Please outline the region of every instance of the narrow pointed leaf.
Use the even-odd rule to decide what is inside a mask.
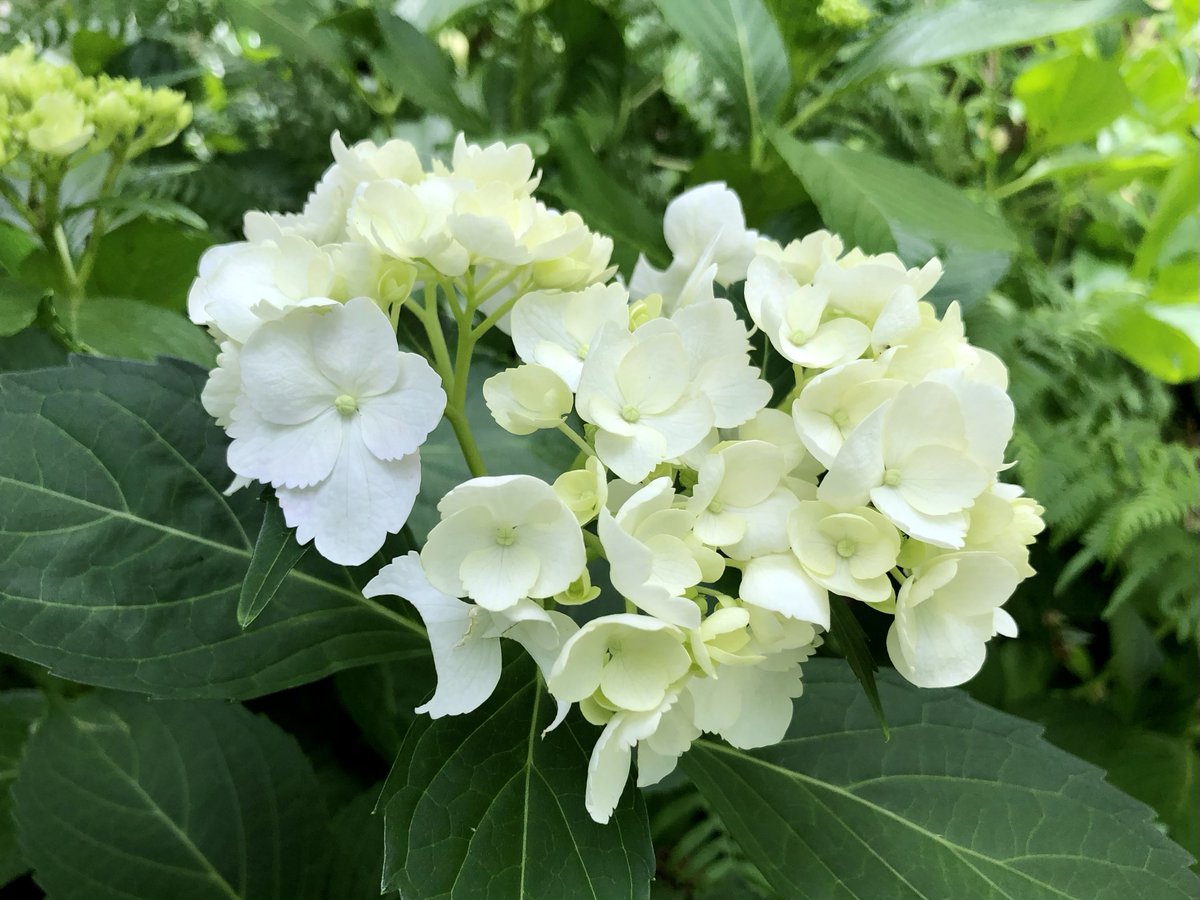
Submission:
[[[763,0],[654,0],[667,22],[692,46],[715,74],[722,78],[745,117],[747,126],[755,131],[761,123],[772,121],[790,86],[788,55],[777,24]]]
[[[231,474],[225,464],[226,439],[197,401],[206,373],[177,360],[151,364],[75,357],[67,367],[0,374],[0,651],[44,665],[63,678],[163,696],[248,697],[278,691],[327,676],[343,668],[398,657],[426,645],[421,627],[392,608],[362,597],[359,586],[379,565],[357,572],[329,565],[314,554],[287,574],[272,604],[244,631],[235,614],[264,508],[248,490],[224,497]]]
[[[882,674],[879,687],[892,724],[893,740],[886,744],[875,739],[874,715],[851,675],[839,661],[815,659],[805,665],[806,689],[786,738],[776,746],[746,752],[707,740],[699,741],[681,763],[735,839],[780,895],[798,900],[835,897],[919,897],[1122,900],[1135,897],[1168,900],[1196,897],[1200,884],[1189,869],[1190,857],[1160,831],[1149,808],[1106,784],[1102,771],[1048,744],[1036,725],[983,706],[959,690],[919,690],[892,673]]]
[[[399,887],[402,895],[424,898],[539,900],[543,898],[647,898],[655,861],[645,809],[639,793],[629,788],[608,825],[592,822],[583,805],[589,753],[599,731],[573,716],[544,738],[540,733],[553,719],[553,701],[546,695],[528,658],[511,660],[492,699],[474,713],[431,721],[418,717],[403,744],[379,805],[385,816],[385,887]]]
[[[831,635],[837,647],[841,651],[862,688],[877,718],[885,740],[891,740],[890,730],[882,704],[875,677],[878,667],[875,662],[862,627],[846,600],[834,596],[830,605],[832,621]]]
[[[16,822],[37,881],[55,900],[94,900],[98,898],[206,900],[315,900],[319,897],[325,857],[325,815],[320,790],[308,761],[292,738],[268,720],[237,706],[213,701],[149,701],[130,695],[102,692],[90,694],[52,711],[29,744],[14,791]]]
[[[1150,11],[1141,0],[1006,0],[1002,4],[984,0],[956,0],[945,5],[923,6],[897,21],[868,44],[850,61],[834,83],[834,89],[840,91],[889,72],[933,65],[965,55],[1014,45],[1025,44],[1059,33],[1088,27],[1116,18],[1146,15]]]
[[[259,615],[275,595],[286,577],[304,555],[309,545],[299,545],[294,538],[295,530],[287,527],[282,511],[276,502],[270,501],[264,504],[266,508],[251,560],[241,587],[237,611],[238,622],[244,628],[248,627]]]

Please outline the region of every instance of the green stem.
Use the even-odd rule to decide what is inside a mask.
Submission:
[[[93,218],[92,226],[85,245],[78,269],[78,281],[81,289],[85,288],[95,266],[101,241],[107,226],[108,211],[102,207],[98,207]],[[124,163],[124,152],[114,149],[110,163],[97,197],[104,200],[112,194],[121,168]]]
[[[572,428],[564,421],[560,421],[556,427],[562,433],[590,458],[596,456],[594,449]]]

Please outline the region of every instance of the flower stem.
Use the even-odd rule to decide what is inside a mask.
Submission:
[[[595,450],[569,425],[564,421],[560,421],[556,427],[562,433],[590,458],[596,456]]]

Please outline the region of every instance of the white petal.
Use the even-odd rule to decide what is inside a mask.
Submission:
[[[469,713],[484,703],[491,696],[500,677],[503,662],[499,639],[483,637],[477,629],[472,629],[471,612],[474,607],[438,591],[429,584],[422,571],[418,555],[413,551],[384,567],[362,590],[367,598],[385,594],[403,597],[415,607],[427,630],[437,675],[437,687],[433,697],[414,712],[429,714],[431,718]]]
[[[236,403],[232,414],[233,420],[227,430],[234,439],[227,451],[227,462],[234,473],[280,487],[295,488],[309,487],[327,478],[333,470],[343,449],[348,423],[335,409],[329,408],[312,420],[296,425],[279,425],[263,420],[244,398]]]
[[[504,546],[493,544],[467,553],[462,561],[459,572],[466,594],[480,605],[490,610],[503,610],[528,596],[537,578],[540,560],[535,552],[519,544]]]
[[[820,625],[827,630],[830,626],[830,612],[828,592],[814,581],[805,571],[792,553],[781,553],[750,560],[743,573],[740,595],[745,602],[794,618]]]
[[[307,421],[333,406],[333,401],[341,392],[317,367],[312,343],[314,331],[320,324],[320,314],[298,310],[280,321],[265,324],[253,334],[242,350],[240,364],[243,391],[260,416],[269,421],[285,425]]]
[[[297,528],[297,541],[302,544],[312,539],[318,552],[328,560],[344,565],[360,565],[379,550],[388,535],[400,531],[408,517],[420,486],[420,459],[418,453],[393,461],[380,461],[367,450],[353,423],[347,432],[341,453],[329,477],[315,486],[300,489],[280,488],[276,492],[288,526]]]
[[[937,516],[928,515],[913,508],[898,488],[882,486],[870,490],[870,499],[877,509],[903,531],[912,537],[939,547],[954,549],[963,548],[968,524],[967,513],[959,512]]]
[[[624,714],[619,714],[609,721],[594,747],[589,763],[585,794],[585,808],[594,821],[604,824],[609,821],[627,783],[632,761],[632,744],[627,742],[621,732]]]
[[[986,488],[991,476],[960,451],[941,446],[925,446],[911,453],[900,468],[900,482],[897,487],[911,506],[918,511],[931,516],[946,515],[967,509]]]
[[[839,509],[847,509],[866,505],[871,488],[881,483],[884,474],[883,447],[884,424],[889,405],[884,404],[871,413],[846,439],[818,489],[818,498]]]
[[[363,439],[369,449],[380,459],[395,459],[413,452],[422,445],[440,420],[445,407],[446,397],[439,378],[424,359],[412,353],[401,353],[398,382],[386,393],[365,398],[359,402],[358,414],[362,421]]]
[[[316,360],[323,374],[342,392],[359,398],[383,393],[395,385],[399,372],[399,355],[394,331],[387,317],[374,301],[367,298],[355,298],[325,314],[313,332],[312,345]]]

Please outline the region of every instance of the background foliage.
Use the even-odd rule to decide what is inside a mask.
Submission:
[[[209,364],[214,350],[182,317],[188,285],[204,247],[237,238],[246,208],[297,209],[329,160],[327,137],[405,137],[433,155],[456,133],[528,141],[540,158],[545,193],[613,237],[626,275],[639,251],[662,263],[661,209],[681,187],[721,179],[741,193],[750,224],[783,241],[824,224],[870,252],[896,251],[912,264],[938,253],[947,263],[935,300],[962,302],[969,338],[1006,359],[1017,409],[1017,475],[1046,509],[1047,532],[1035,553],[1036,575],[1010,604],[1023,637],[991,644],[987,668],[967,688],[979,701],[1042,723],[1051,742],[1103,768],[1110,782],[1156,810],[1171,839],[1197,854],[1198,427],[1196,4],[1104,0],[914,3],[885,0],[411,0],[375,5],[347,0],[18,0],[0,24],[6,48],[26,40],[81,67],[184,90],[197,111],[188,132],[125,172],[125,213],[112,219],[80,313],[88,346],[107,355],[149,360],[163,353]],[[34,537],[3,529],[0,588],[0,753],[13,771],[34,723],[16,787],[0,779],[0,880],[60,897],[97,896],[88,880],[111,870],[104,854],[157,862],[130,862],[128,896],[375,896],[381,867],[389,888],[406,887],[404,863],[429,849],[390,838],[385,861],[382,817],[368,815],[395,755],[450,751],[465,738],[443,722],[404,733],[430,682],[428,657],[401,611],[350,601],[364,577],[305,559],[251,629],[241,630],[234,611],[261,510],[241,495],[208,520],[222,475],[220,443],[197,406],[178,412],[202,373],[174,362],[150,368],[92,361],[39,373],[66,360],[46,312],[57,285],[49,256],[13,224],[0,225],[0,406],[0,521],[35,502],[17,489],[73,428],[77,458],[36,508],[54,524]],[[779,867],[798,851],[754,843],[751,794],[726,798],[676,778],[618,816],[653,838],[656,860],[604,857],[584,882],[609,884],[655,865],[659,898],[831,895]],[[760,784],[765,795],[801,816],[800,791],[844,799],[842,784],[907,764],[903,723],[923,713],[885,677],[883,703],[896,737],[885,746],[867,714],[845,773],[822,773],[814,760],[778,759],[825,786]],[[405,763],[383,790],[389,829],[437,828],[437,797],[463,793],[450,777]],[[715,746],[693,750],[683,765],[695,784],[767,778],[763,764]],[[195,773],[238,759],[206,810],[239,831],[220,835],[182,809]],[[813,665],[799,731],[835,742],[837,727],[816,717],[824,688],[863,700],[825,664]],[[232,840],[255,858],[309,859],[312,877],[222,869]],[[414,525],[458,474],[450,452],[433,464]],[[1124,885],[1122,896],[1172,896],[1184,889],[1164,862],[1160,884]],[[482,738],[523,759],[529,732],[510,724]],[[976,727],[995,714],[954,693],[945,715]],[[945,882],[910,889],[985,897],[949,862]],[[127,401],[99,431],[91,414],[116,382]],[[104,548],[135,533],[151,549],[131,559],[104,557]],[[59,851],[100,825],[113,841],[89,854]],[[1072,897],[1115,889],[1108,871],[1073,882]],[[1029,734],[1005,748],[978,749],[982,766],[1028,750]],[[881,624],[866,615],[863,646],[883,665]],[[110,599],[118,580],[145,586],[140,608]],[[870,873],[830,875],[868,896],[883,895]],[[172,474],[169,447],[198,463],[186,484]],[[913,845],[926,870],[940,852],[961,860],[964,850]],[[1049,782],[1078,762],[1037,756]],[[532,867],[531,884],[552,885],[569,876]],[[246,698],[255,715],[196,697]],[[282,804],[271,822],[256,821],[264,795]],[[183,497],[161,497],[154,476],[184,487]],[[85,543],[61,535],[83,527],[100,529]],[[124,690],[182,699],[147,704]],[[98,189],[82,178],[81,203]]]

